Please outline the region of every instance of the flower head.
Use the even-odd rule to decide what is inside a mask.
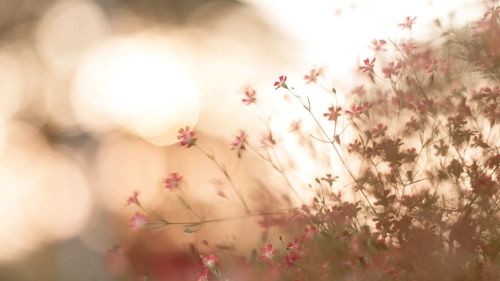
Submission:
[[[378,40],[377,39],[373,39],[372,42],[372,48],[373,48],[375,52],[383,51],[387,51],[386,50],[384,47],[387,43],[386,41],[382,39]]]
[[[247,141],[247,135],[245,131],[241,130],[240,132],[233,141],[230,148],[232,150],[237,150],[237,154],[240,159],[242,152],[242,151],[246,149],[245,145]]]
[[[138,205],[136,206],[141,206],[140,202],[138,198],[139,193],[138,191],[134,191],[132,195],[133,196],[130,196],[127,200],[126,204],[124,205],[127,206],[133,204]]]
[[[318,231],[317,227],[314,225],[310,226],[309,226],[304,229],[303,237],[303,240],[307,240],[314,236]]]
[[[317,82],[317,78],[321,75],[322,71],[322,69],[320,68],[316,69],[311,69],[309,74],[304,76],[304,80],[306,81],[306,84],[312,83],[316,83]]]
[[[336,122],[338,118],[341,114],[342,108],[338,106],[336,107],[332,106],[328,108],[328,112],[323,114],[324,116],[324,117],[328,118],[328,120]]]
[[[210,272],[208,268],[207,267],[203,267],[202,271],[198,272],[197,275],[197,279],[195,280],[200,281],[208,281],[208,277]]]
[[[165,186],[168,190],[172,191],[180,186],[180,182],[182,181],[183,177],[179,174],[177,172],[173,172],[164,180]]]
[[[261,248],[260,255],[260,259],[264,261],[268,260],[272,260],[277,253],[277,249],[273,249],[273,245],[271,244],[267,244],[267,245]]]
[[[402,64],[400,63],[395,64],[394,62],[390,62],[387,66],[382,69],[383,74],[384,72],[384,77],[390,79],[393,77],[391,76],[396,76],[399,74],[402,67]]]
[[[412,17],[407,16],[404,22],[397,25],[403,29],[407,29],[411,30],[414,23],[415,23],[416,17],[410,18]]]
[[[299,257],[298,253],[295,251],[291,251],[290,253],[284,256],[284,264],[288,267],[293,267],[297,261],[298,261]]]
[[[288,87],[286,83],[287,77],[288,76],[285,76],[281,75],[280,77],[279,75],[279,80],[274,83],[274,87],[277,89],[281,88],[288,89]]]
[[[207,256],[201,256],[202,260],[204,266],[208,268],[214,268],[216,264],[218,259],[215,255],[211,254]]]
[[[254,104],[256,101],[256,92],[253,88],[247,87],[249,88],[246,88],[244,93],[245,97],[242,100],[243,103],[247,105]]]
[[[275,145],[276,145],[276,141],[273,136],[271,131],[267,131],[269,132],[263,136],[261,140],[261,144],[266,147],[271,147]]]
[[[180,145],[188,148],[196,144],[197,139],[196,134],[194,130],[191,130],[189,126],[184,127],[186,128],[181,128],[178,132],[178,134],[177,139],[180,140]]]
[[[129,223],[129,224],[133,231],[134,230],[138,230],[144,227],[147,223],[147,217],[139,212],[137,212],[130,218]]]

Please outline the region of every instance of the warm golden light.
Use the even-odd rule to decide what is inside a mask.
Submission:
[[[81,123],[90,128],[110,128],[117,125],[148,140],[156,145],[168,145],[176,142],[177,129],[185,125],[195,125],[199,115],[200,103],[196,88],[188,73],[184,70],[175,50],[171,46],[167,38],[151,35],[142,34],[133,37],[117,38],[111,40],[92,51],[80,66],[73,85],[73,106]]]

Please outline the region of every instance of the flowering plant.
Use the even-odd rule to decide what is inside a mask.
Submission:
[[[227,146],[241,158],[250,152],[267,163],[283,176],[286,185],[302,204],[283,210],[253,210],[227,168],[210,150],[202,147],[194,130],[188,127],[179,130],[180,146],[198,149],[222,172],[242,213],[238,218],[259,217],[263,229],[280,228],[279,243],[263,242],[250,257],[234,251],[231,255],[214,252],[200,254],[198,280],[500,280],[500,7],[494,6],[487,11],[482,19],[463,29],[444,28],[437,20],[441,33],[439,41],[415,42],[410,38],[398,42],[382,39],[372,40],[375,57],[364,59],[359,68],[360,75],[368,77],[366,84],[354,86],[346,106],[338,102],[336,90],[328,91],[333,96],[331,105],[319,110],[310,103],[312,98],[298,93],[284,74],[274,84],[275,89],[291,97],[307,113],[320,136],[302,131],[302,121],[293,121],[290,132],[308,137],[307,141],[328,147],[344,170],[345,174],[333,175],[329,173],[317,177],[307,186],[314,196],[311,202],[305,201],[288,178],[284,167],[273,150],[279,145],[271,130],[265,133],[260,146],[252,144],[246,131],[237,132],[235,140]],[[182,175],[173,172],[165,181],[167,190],[177,192],[178,198],[195,219],[183,222],[171,221],[142,206],[136,192],[127,201],[127,205],[134,205],[142,210],[131,217],[130,226],[135,230],[148,226],[158,227],[182,225],[188,233],[203,225],[236,218],[205,218],[195,211],[182,190]],[[314,68],[304,76],[305,84],[325,86],[324,71]],[[249,107],[259,103],[255,89],[247,88],[241,101]],[[400,27],[409,31],[417,24],[416,17],[406,17]],[[219,196],[230,199],[228,194],[221,192]]]

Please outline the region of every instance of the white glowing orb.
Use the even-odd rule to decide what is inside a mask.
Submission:
[[[90,129],[111,129],[117,126],[136,134],[157,145],[168,145],[176,142],[176,134],[178,129],[187,125],[195,125],[198,119],[200,110],[200,100],[196,87],[189,74],[183,68],[180,54],[182,50],[177,50],[169,42],[168,38],[143,34],[132,37],[112,39],[91,52],[80,66],[73,84],[73,91],[72,102],[77,118],[82,125]]]

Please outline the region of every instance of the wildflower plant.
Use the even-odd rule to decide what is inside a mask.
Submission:
[[[167,219],[142,205],[136,192],[126,201],[129,207],[140,208],[130,219],[130,227],[136,231],[146,226],[158,227],[183,226],[188,233],[206,224],[239,218],[258,217],[263,228],[279,228],[280,236],[256,246],[253,254],[212,252],[200,254],[198,280],[500,280],[500,7],[492,5],[480,20],[460,29],[444,27],[438,20],[436,25],[442,34],[435,40],[417,42],[411,38],[412,27],[418,23],[417,17],[407,16],[398,26],[408,32],[408,37],[398,42],[388,39],[372,40],[373,57],[364,59],[358,69],[361,81],[366,76],[366,83],[354,86],[345,104],[339,103],[333,90],[332,101],[321,109],[313,108],[310,96],[295,92],[294,83],[282,74],[272,86],[295,100],[290,106],[300,106],[321,135],[309,135],[310,140],[329,147],[344,170],[344,174],[327,173],[313,179],[304,189],[313,192],[313,200],[286,209],[268,210],[252,209],[230,172],[211,150],[200,145],[195,129],[188,127],[179,130],[180,145],[189,149],[196,149],[207,157],[220,171],[231,188],[231,194],[221,193],[221,197],[230,198],[241,208],[241,214],[234,217],[205,218],[193,209],[183,189],[183,175],[173,172],[165,180],[166,189],[177,193],[179,199],[193,216],[193,221],[175,221]],[[294,183],[290,182],[281,163],[273,156],[273,149],[280,144],[270,128],[258,144],[253,143],[246,131],[235,132],[235,139],[227,146],[241,159],[251,152],[282,175],[291,192],[301,199]],[[256,90],[247,87],[242,94],[242,104],[253,107],[259,102]],[[304,84],[321,83],[324,72],[320,69],[312,69],[304,75]],[[302,130],[302,121],[293,120],[289,133],[294,134]],[[245,278],[234,272],[245,272]],[[351,136],[342,136],[346,132],[351,132]]]

